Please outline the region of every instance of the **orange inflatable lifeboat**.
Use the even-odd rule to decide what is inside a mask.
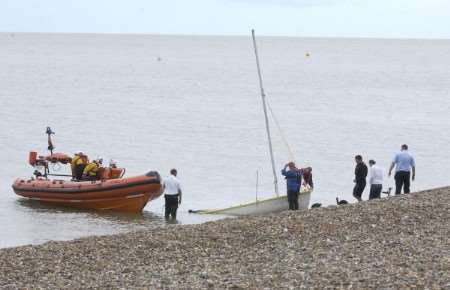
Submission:
[[[88,209],[129,211],[134,212],[140,212],[148,202],[160,196],[162,194],[160,176],[157,172],[150,172],[144,175],[124,178],[106,179],[95,181],[80,181],[80,182],[60,180],[50,180],[42,177],[25,180],[20,178],[15,181],[12,187],[15,193],[23,197],[48,203],[65,206]]]
[[[71,164],[72,158],[66,154],[53,152],[54,147],[51,136],[56,134],[47,126],[48,144],[50,155],[40,157],[36,151],[30,151],[28,163],[36,169],[34,172],[35,177],[29,179],[19,178],[13,183],[12,188],[17,195],[27,198],[57,205],[88,209],[129,211],[134,212],[140,212],[149,201],[159,197],[162,193],[162,188],[160,176],[157,171],[151,171],[144,175],[124,178],[125,168],[117,168],[115,164],[108,167],[99,167],[95,178],[99,180],[79,181],[74,180],[75,176],[64,174],[54,174],[50,172],[49,163]],[[71,180],[62,180],[61,177],[71,178]],[[48,179],[53,176],[59,179]]]

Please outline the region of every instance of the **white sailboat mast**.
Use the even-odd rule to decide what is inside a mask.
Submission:
[[[262,78],[259,61],[258,53],[257,49],[254,29],[252,29],[252,35],[255,54],[258,74],[262,100],[265,119],[266,129],[267,134],[271,160],[274,180],[274,186],[275,192],[277,196],[279,195],[278,188],[278,183],[275,165],[274,158],[272,143],[269,123],[267,111],[267,108],[264,89],[263,86]]]

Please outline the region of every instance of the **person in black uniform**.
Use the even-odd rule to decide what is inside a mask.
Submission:
[[[354,181],[355,185],[353,191],[353,195],[358,201],[358,202],[362,201],[362,194],[365,188],[366,184],[366,179],[368,172],[368,168],[366,164],[364,163],[361,155],[356,155],[355,158],[356,165],[355,170],[355,177]]]

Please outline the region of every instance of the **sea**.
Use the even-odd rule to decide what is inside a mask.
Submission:
[[[85,236],[124,233],[144,229],[200,223],[226,217],[189,214],[188,210],[221,208],[275,195],[260,89],[251,37],[78,34],[0,33],[0,248],[80,238]],[[270,37],[257,37],[264,88],[272,112],[269,116],[278,182],[281,194],[287,189],[279,170],[292,159],[300,167],[312,166],[315,188],[310,201],[324,206],[335,205],[336,197],[353,202],[354,155],[361,154],[366,162],[372,158],[385,170],[384,188],[394,187],[394,180],[386,176],[391,160],[402,144],[408,144],[417,164],[417,178],[412,184],[413,191],[449,185],[450,177],[450,40],[418,40]],[[52,127],[55,151],[71,154],[82,150],[92,158],[114,159],[131,176],[156,170],[165,177],[171,168],[177,168],[184,194],[177,221],[165,222],[163,215],[164,200],[160,198],[149,203],[141,214],[125,214],[56,208],[24,200],[15,195],[11,186],[17,177],[31,177],[34,170],[27,162],[29,150],[36,150],[41,154],[47,154],[46,126]],[[64,166],[52,166],[52,171],[60,173],[68,172]],[[362,197],[368,199],[368,187]]]

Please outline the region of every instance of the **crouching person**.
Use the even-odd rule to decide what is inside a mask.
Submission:
[[[86,166],[83,171],[83,175],[82,179],[85,180],[90,180],[92,181],[97,180],[99,179],[98,172],[99,168],[102,163],[102,159],[98,159],[93,161],[87,165]]]
[[[164,181],[163,184],[164,193],[165,201],[165,218],[171,218],[176,219],[177,210],[180,203],[181,205],[182,192],[181,188],[180,183],[177,177],[177,169],[171,169],[170,174]]]

